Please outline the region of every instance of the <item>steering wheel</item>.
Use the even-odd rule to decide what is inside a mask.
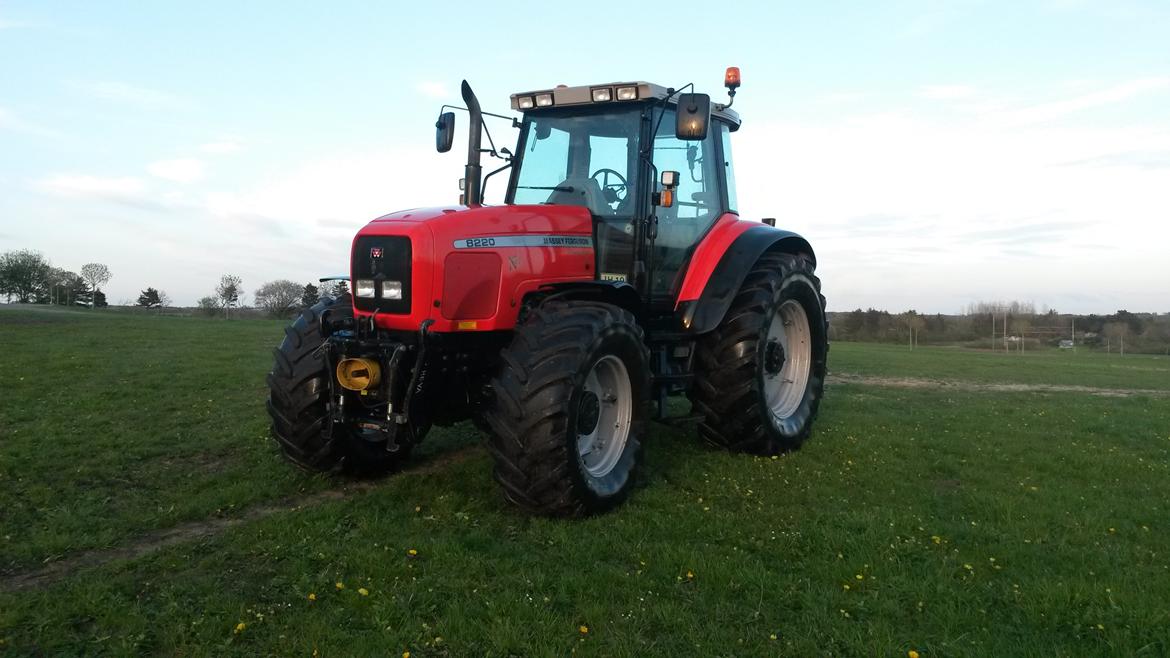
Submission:
[[[599,182],[606,202],[610,204],[619,203],[623,202],[628,194],[628,188],[627,181],[624,176],[614,169],[608,168],[600,168],[593,173],[589,178],[596,179],[600,174],[602,178]],[[610,183],[610,177],[611,175],[620,181],[620,183]]]

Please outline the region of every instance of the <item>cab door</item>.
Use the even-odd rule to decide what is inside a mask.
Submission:
[[[669,108],[658,125],[652,148],[652,160],[658,172],[673,170],[679,172],[679,184],[675,191],[675,201],[671,207],[657,207],[653,209],[657,218],[657,234],[650,242],[650,298],[655,309],[672,308],[691,254],[697,244],[721,215],[730,210],[726,192],[725,179],[730,160],[723,157],[721,146],[727,127],[722,121],[711,120],[708,136],[704,140],[686,141],[675,138],[675,111]],[[658,181],[652,183],[658,189]]]

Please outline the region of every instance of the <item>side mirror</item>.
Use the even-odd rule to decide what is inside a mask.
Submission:
[[[439,118],[435,125],[436,129],[436,148],[439,153],[444,153],[450,150],[453,142],[455,125],[455,116],[453,112],[446,112],[440,114]]]
[[[702,140],[707,137],[711,111],[711,104],[710,97],[706,94],[680,94],[677,108],[676,139],[689,141]]]

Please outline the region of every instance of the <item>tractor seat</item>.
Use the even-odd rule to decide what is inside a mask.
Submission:
[[[613,210],[605,200],[601,187],[595,179],[581,177],[577,178],[569,178],[558,184],[558,187],[572,188],[572,191],[553,190],[545,203],[555,205],[573,205],[588,208],[594,216],[608,216],[613,214]]]

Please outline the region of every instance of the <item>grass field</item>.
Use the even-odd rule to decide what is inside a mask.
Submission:
[[[579,522],[527,518],[506,507],[490,477],[490,458],[468,426],[434,432],[408,470],[377,482],[357,482],[302,474],[281,462],[266,435],[263,379],[281,323],[0,309],[0,655],[108,654],[338,656],[614,656],[755,655],[920,656],[1163,655],[1170,653],[1170,394],[1170,358],[1059,352],[1007,355],[950,349],[838,344],[831,351],[832,380],[812,442],[799,452],[773,460],[729,455],[700,446],[690,430],[655,428],[640,488],[623,509]],[[1143,390],[1134,394],[980,389],[996,383]]]

